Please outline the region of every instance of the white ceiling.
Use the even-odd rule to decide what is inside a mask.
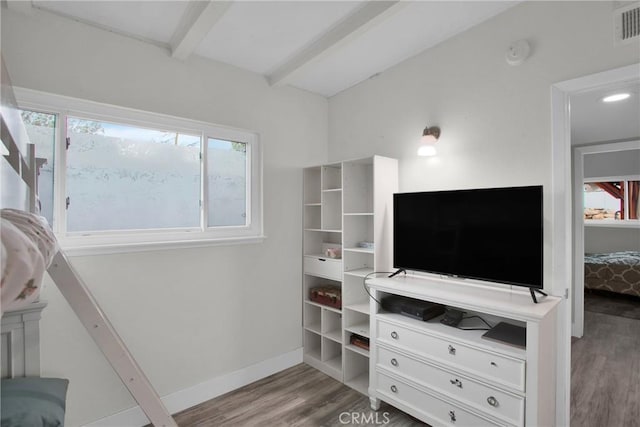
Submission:
[[[635,81],[623,83],[583,92],[571,96],[570,102],[571,114],[571,135],[572,145],[589,143],[621,140],[640,137],[640,79]],[[632,94],[628,99],[617,102],[609,103],[602,102],[603,97],[619,92],[626,92]]]
[[[59,15],[165,47],[178,61],[196,54],[264,75],[271,84],[287,84],[329,97],[395,65],[402,61],[508,9],[519,1],[236,1],[231,2],[187,1],[64,1],[34,0],[31,4],[42,11]],[[26,11],[29,1],[6,0],[10,8]]]

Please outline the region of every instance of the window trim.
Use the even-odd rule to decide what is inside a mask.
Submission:
[[[53,207],[54,221],[52,228],[63,250],[71,254],[88,254],[129,252],[187,247],[259,242],[266,238],[263,234],[263,186],[262,181],[263,163],[259,135],[255,132],[157,113],[139,110],[23,88],[14,87],[15,94],[19,108],[57,115],[57,128],[55,134]],[[107,231],[91,232],[66,232],[66,211],[64,203],[66,195],[66,147],[60,142],[66,138],[66,115],[93,120],[112,122],[154,129],[163,129],[201,136],[201,176],[200,195],[202,203],[199,228]],[[208,211],[207,186],[207,163],[205,146],[209,138],[247,143],[247,226],[206,227]]]
[[[624,190],[625,198],[624,202],[625,206],[625,212],[629,212],[629,197],[627,196],[629,193],[629,181],[640,181],[640,175],[619,175],[615,176],[593,177],[587,177],[583,179],[583,184],[586,184],[600,182],[624,182]],[[590,219],[583,219],[584,225],[590,227],[602,227],[625,228],[640,228],[640,218],[636,219],[625,218],[623,219],[614,220],[608,219],[600,219],[596,220]]]

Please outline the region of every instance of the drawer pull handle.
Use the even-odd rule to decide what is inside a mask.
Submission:
[[[491,362],[491,366],[497,367],[497,364],[495,362]]]
[[[454,355],[456,354],[456,350],[453,346],[449,345],[448,348],[449,354]]]
[[[453,379],[449,381],[452,385],[456,385],[457,387],[462,388],[462,382],[458,379],[453,380]]]
[[[498,407],[499,405],[499,404],[496,398],[492,396],[491,396],[487,398],[487,400],[488,404],[494,407]]]
[[[392,366],[393,365],[395,367],[399,366],[398,365],[398,361],[394,358],[392,358],[390,362]]]
[[[456,418],[455,413],[454,411],[449,411],[449,414],[451,422],[456,422]]]
[[[397,387],[395,385],[391,385],[391,387],[390,388],[393,393],[397,393]]]
[[[391,334],[390,334],[393,339],[398,339],[398,333],[396,331],[392,331]]]
[[[326,262],[326,259],[321,258],[317,259],[322,262]]]

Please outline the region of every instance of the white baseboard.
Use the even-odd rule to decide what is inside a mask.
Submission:
[[[163,397],[162,400],[169,412],[173,414],[229,392],[303,362],[303,352],[300,348],[292,351],[207,381]],[[142,427],[150,422],[139,406],[132,408],[98,420],[86,425],[86,427]]]

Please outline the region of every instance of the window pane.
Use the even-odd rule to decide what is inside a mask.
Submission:
[[[247,206],[247,181],[246,176],[247,164],[247,143],[242,143],[208,138],[208,148],[208,223],[208,227],[223,226],[242,226],[247,224],[246,210]]]
[[[589,183],[584,185],[584,219],[601,220],[605,219],[614,220],[624,219],[624,182],[599,182]]]
[[[54,153],[55,135],[57,115],[24,110],[21,113],[30,142],[36,145],[36,157],[46,159],[46,163],[40,168],[40,173],[38,177],[38,185],[39,197],[41,208],[41,215],[47,219],[50,225],[53,224],[53,188],[54,166]]]
[[[119,124],[68,117],[67,130],[71,143],[67,158],[67,191],[70,201],[67,218],[67,228],[70,232],[198,227],[200,223],[199,205],[200,193],[200,137]]]

